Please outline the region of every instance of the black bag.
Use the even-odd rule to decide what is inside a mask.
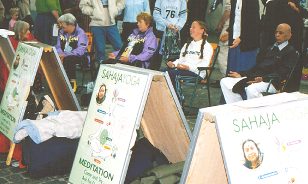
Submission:
[[[141,138],[143,139],[138,140],[132,149],[132,154],[127,173],[125,181],[125,184],[127,184],[131,182],[137,178],[142,176],[143,175],[145,171],[149,170],[159,165],[167,164],[169,163],[166,157],[145,138]]]
[[[42,143],[38,144],[32,141],[31,137],[27,137],[26,139],[22,141],[23,155],[23,164],[27,166],[27,170],[30,177],[35,178],[39,178],[49,176],[66,174],[70,172],[78,145],[79,139],[70,139],[66,138],[54,137]]]

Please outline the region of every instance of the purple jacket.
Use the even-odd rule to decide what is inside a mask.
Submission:
[[[137,61],[141,61],[142,63],[142,67],[144,68],[148,68],[150,64],[150,60],[154,54],[157,48],[157,40],[153,32],[153,28],[151,27],[144,33],[140,32],[138,28],[134,29],[132,34],[129,36],[127,40],[123,45],[122,49],[113,53],[117,56],[118,55],[120,51],[124,50],[132,41],[136,41],[136,42],[133,47],[131,54],[129,56],[129,63],[133,63]]]
[[[70,35],[70,34],[64,32],[63,29],[60,30],[58,35],[56,49],[59,55],[63,54],[65,56],[63,57],[70,56],[83,56],[85,53],[87,49],[88,43],[88,39],[83,29],[82,29],[77,25],[74,32]],[[66,44],[68,41],[68,45]]]

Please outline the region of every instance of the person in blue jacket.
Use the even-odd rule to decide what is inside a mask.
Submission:
[[[166,30],[166,28],[173,30],[175,32],[179,32],[184,26],[187,20],[187,4],[186,0],[156,0],[154,9],[153,14],[154,20],[156,24],[156,35],[161,43],[159,47],[159,51],[160,57],[156,58],[156,63],[154,67],[157,69],[159,69],[161,65],[161,59],[162,49],[164,45],[164,41],[163,37],[164,33]]]
[[[152,23],[152,17],[149,13],[141,12],[137,17],[137,24],[138,28],[134,29],[132,33],[127,39],[124,44],[121,50],[114,52],[109,54],[109,59],[113,59],[118,60],[123,63],[140,67],[145,68],[149,68],[151,59],[155,52],[157,48],[157,41],[155,36],[153,32]]]

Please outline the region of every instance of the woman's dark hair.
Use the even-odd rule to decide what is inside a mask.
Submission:
[[[203,39],[200,50],[201,56],[200,54],[200,59],[203,59],[203,52],[204,46],[206,42],[208,36],[206,32],[207,30],[206,26],[204,22],[199,20],[195,20],[197,21],[192,21],[194,22],[192,23],[197,22],[201,28],[202,29],[204,29],[204,32],[202,36],[202,41]],[[192,40],[190,37],[186,44],[185,49],[185,50],[182,55],[182,57],[185,57],[186,56],[188,47],[192,41]]]
[[[263,158],[263,156],[260,149],[256,143],[256,142],[250,139],[248,139],[246,140],[242,143],[242,150],[244,155],[245,161],[244,165],[248,168],[253,169],[252,166],[252,165],[251,161],[248,160],[245,153],[244,149],[244,145],[248,142],[252,142],[255,146],[257,148],[258,154],[258,161],[256,169],[262,162]]]
[[[102,101],[103,103],[106,97],[106,93],[107,89],[105,84],[102,84],[100,87],[98,92],[96,96],[96,101],[99,105],[100,103],[101,105]],[[101,100],[98,95],[100,90],[103,86],[105,89],[105,94]]]

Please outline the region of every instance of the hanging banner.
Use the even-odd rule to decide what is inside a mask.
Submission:
[[[130,148],[134,145],[136,138],[136,131],[139,127],[143,111],[149,91],[152,79],[152,75],[148,73],[129,69],[125,67],[121,68],[110,65],[101,65],[95,85],[82,134],[70,176],[69,182],[76,184],[83,184],[104,183],[116,184],[123,183],[125,178],[126,172],[130,158]]]
[[[38,67],[42,53],[42,49],[27,45],[23,43],[19,43],[16,52],[10,71],[10,73],[3,97],[1,102],[0,111],[0,131],[11,140],[13,139],[13,132],[18,122],[22,120],[25,108],[27,104],[26,100],[29,94],[30,88],[33,84],[34,80]]]

